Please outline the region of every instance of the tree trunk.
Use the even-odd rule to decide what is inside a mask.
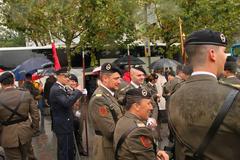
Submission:
[[[71,43],[66,42],[66,49],[67,59],[68,67],[70,70],[71,66]]]

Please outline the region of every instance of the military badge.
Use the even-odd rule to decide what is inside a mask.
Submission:
[[[140,141],[142,145],[146,148],[152,147],[151,146],[152,144],[150,139],[148,137],[144,136],[140,136]]]
[[[107,64],[105,68],[107,68],[105,69],[109,71],[111,68],[111,64]]]
[[[108,115],[108,111],[106,107],[107,106],[101,106],[100,108],[99,106],[98,112],[99,110],[99,115],[103,117],[106,117]]]
[[[144,97],[147,96],[147,92],[144,88],[142,91],[142,94]]]
[[[220,34],[220,38],[223,43],[227,42],[226,41],[226,36],[225,38],[224,34]]]

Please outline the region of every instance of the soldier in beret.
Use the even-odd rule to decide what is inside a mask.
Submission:
[[[240,155],[239,149],[240,145],[239,141],[240,137],[240,123],[239,119],[240,95],[238,94],[225,118],[221,124],[219,129],[215,132],[214,137],[209,140],[210,142],[207,146],[202,149],[202,153],[197,152],[204,139],[218,112],[222,106],[224,101],[231,91],[238,91],[239,89],[231,85],[227,85],[219,83],[217,78],[221,75],[224,70],[224,65],[227,57],[225,53],[227,42],[227,40],[224,34],[210,30],[205,29],[205,30],[196,31],[189,35],[185,42],[185,47],[190,63],[193,67],[193,72],[189,78],[185,82],[173,95],[171,95],[169,107],[169,119],[170,125],[174,133],[176,141],[175,155],[178,160],[194,159],[209,160],[229,160],[238,159]]]
[[[151,95],[146,89],[137,88],[131,89],[127,91],[125,98],[125,107],[127,111],[123,117],[117,122],[116,128],[114,134],[114,138],[115,160],[152,160],[156,159],[167,160],[169,156],[163,151],[158,151],[157,153],[157,148],[153,138],[152,131],[146,123],[150,115],[153,108],[151,101]]]
[[[29,151],[31,144],[31,140],[34,133],[38,130],[39,126],[39,114],[36,102],[31,95],[29,91],[15,88],[14,84],[15,80],[13,73],[9,72],[4,72],[0,77],[0,81],[2,88],[0,95],[0,119],[2,130],[0,135],[1,135],[0,139],[1,145],[4,148],[7,159],[22,159],[20,160],[30,159],[28,151]]]
[[[114,160],[113,143],[113,135],[116,124],[119,118],[123,116],[123,109],[118,103],[114,96],[116,90],[118,90],[120,83],[121,71],[117,67],[110,63],[106,63],[101,66],[100,77],[100,84],[93,94],[90,100],[89,105],[89,110],[90,120],[92,121],[93,127],[95,131],[94,139],[93,154],[94,155],[93,160]]]
[[[75,102],[79,99],[82,94],[82,89],[80,85],[76,86],[74,91],[72,91],[70,95],[66,89],[65,85],[69,83],[69,74],[67,68],[63,68],[57,71],[56,70],[57,80],[55,84],[51,87],[49,96],[51,109],[52,111],[52,118],[53,130],[56,134],[57,140],[57,154],[58,160],[73,160],[74,158],[74,143],[73,130],[74,132],[73,125],[73,117],[72,108]]]
[[[227,83],[230,83],[236,85],[240,85],[240,80],[236,77],[237,65],[237,60],[236,58],[232,56],[228,56],[224,67],[224,71],[223,73],[224,77],[223,81]]]

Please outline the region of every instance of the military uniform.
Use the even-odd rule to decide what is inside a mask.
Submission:
[[[25,159],[27,156],[27,149],[29,148],[32,137],[34,132],[38,130],[39,126],[39,115],[36,102],[28,91],[14,88],[9,88],[1,90],[0,95],[0,117],[2,129],[1,134],[1,146],[5,149],[6,155],[8,159]],[[21,117],[15,114],[12,117],[12,112],[5,108],[3,105],[5,105],[11,109],[16,109],[17,112],[23,116]],[[13,122],[18,119],[22,119],[17,124]],[[30,113],[31,121],[29,115]],[[18,105],[19,103],[19,107],[17,107]]]
[[[171,95],[179,88],[180,88],[181,84],[185,81],[178,76],[176,76],[173,80],[166,82],[163,87],[163,95],[166,99],[167,96],[167,98]]]
[[[146,127],[146,126],[145,122],[141,120],[135,115],[128,112],[126,112],[126,114],[118,121],[114,134],[114,145],[115,151],[117,147],[116,147],[122,135],[128,131],[131,130],[131,131],[126,137],[121,146],[118,148],[117,153],[118,160],[154,160],[156,157],[156,149],[153,138],[151,129]]]
[[[105,88],[101,85],[100,85],[93,94],[91,99],[89,103],[89,111],[90,117],[92,121],[96,136],[95,134],[94,138],[93,155],[94,155],[93,159],[100,160],[113,160],[114,158],[113,145],[113,135],[116,124],[119,118],[123,116],[123,112],[122,108],[118,103],[114,96]]]
[[[197,75],[195,76],[191,76],[182,87],[173,94],[170,101],[169,112],[170,119],[171,125],[175,133],[177,139],[176,144],[176,157],[180,160],[184,160],[186,155],[192,155],[193,153],[200,144],[214,119],[219,109],[222,105],[224,101],[228,94],[233,88],[228,86],[224,85],[218,83],[217,79],[210,75]],[[239,140],[240,132],[239,110],[240,102],[240,98],[239,94],[230,111],[225,118],[219,130],[216,134],[214,138],[204,153],[204,159],[224,160],[231,159],[238,159],[240,156],[239,148],[240,146],[240,138]]]
[[[240,86],[240,80],[235,76],[229,76],[231,77],[224,78],[223,81],[229,84],[237,85]]]

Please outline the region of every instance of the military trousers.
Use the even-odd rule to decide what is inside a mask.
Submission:
[[[56,134],[57,140],[57,159],[60,160],[74,160],[74,138],[73,133],[69,133],[71,134]]]
[[[10,160],[27,160],[29,148],[31,144],[31,141],[30,141],[25,144],[20,144],[20,143],[19,141],[19,145],[18,147],[10,148],[4,148],[5,154],[7,159]]]

